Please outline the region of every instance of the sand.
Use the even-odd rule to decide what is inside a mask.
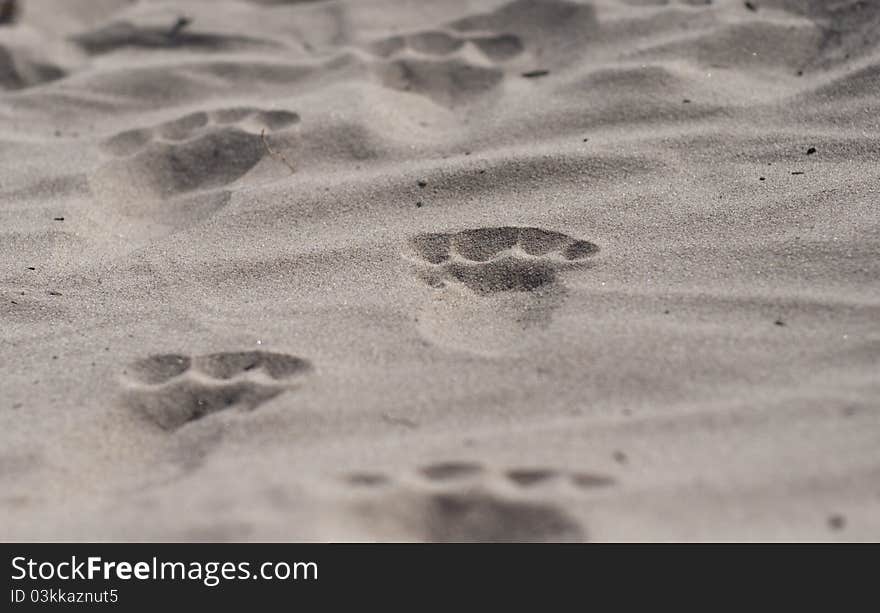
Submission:
[[[27,0],[0,34],[0,540],[562,541],[876,540],[880,538],[880,146],[880,5],[871,2],[807,0],[514,0],[203,1]]]

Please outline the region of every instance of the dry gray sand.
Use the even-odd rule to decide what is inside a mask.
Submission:
[[[880,3],[842,0],[500,0],[219,1],[29,0],[0,31],[0,540],[879,540],[880,530]]]

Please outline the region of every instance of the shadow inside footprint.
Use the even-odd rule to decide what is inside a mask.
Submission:
[[[503,292],[531,291],[555,282],[558,271],[578,265],[582,266],[599,251],[599,247],[588,241],[575,239],[564,234],[533,227],[489,227],[449,233],[420,234],[410,240],[410,250],[420,276],[433,286],[441,286],[444,281],[457,281],[479,294],[485,295]]]
[[[380,473],[362,472],[354,472],[346,475],[346,481],[350,484],[356,486],[376,487],[388,484],[391,480],[385,475]]]
[[[264,147],[257,136],[231,127],[209,133],[190,141],[178,144],[161,144],[141,153],[136,154],[133,163],[149,170],[150,184],[144,186],[152,192],[164,197],[197,189],[220,187],[238,179],[255,166],[264,155]]]
[[[556,277],[556,272],[553,266],[540,262],[524,261],[514,257],[510,257],[477,266],[462,264],[453,264],[447,269],[449,276],[463,284],[476,293],[484,295],[513,291],[531,291],[555,281]]]
[[[504,74],[501,69],[493,66],[483,66],[470,64],[456,57],[440,60],[425,60],[414,58],[397,58],[378,65],[373,69],[382,85],[390,89],[423,95],[438,104],[451,107],[468,102],[489,92],[502,82]]]
[[[272,380],[283,381],[309,370],[308,362],[300,358],[284,354],[255,351],[247,352],[224,352],[207,355],[196,359],[196,366],[202,372],[217,379],[227,380],[245,373],[263,372]]]
[[[244,176],[269,153],[262,133],[282,130],[298,122],[300,117],[295,113],[281,110],[265,111],[250,106],[195,112],[155,126],[125,131],[103,141],[103,150],[112,158],[95,171],[90,180],[92,191],[108,215],[140,220],[144,232],[154,228],[157,233],[163,234],[195,223],[224,206],[230,196],[226,187]]]
[[[183,374],[191,367],[191,359],[187,356],[176,354],[165,354],[155,356],[135,362],[128,368],[128,374],[140,382],[148,384],[159,384]]]
[[[478,474],[483,471],[483,467],[479,464],[471,462],[443,462],[430,465],[423,468],[420,471],[427,479],[437,481],[461,478]]]
[[[486,13],[472,14],[450,23],[448,27],[462,35],[473,33],[500,32],[517,39],[517,45],[531,47],[536,56],[562,64],[567,63],[578,57],[577,51],[589,44],[592,35],[600,30],[595,10],[591,3],[573,2],[569,0],[514,0]]]
[[[465,480],[463,484],[455,480],[439,483],[427,491],[396,483],[386,475],[375,473],[356,473],[345,480],[364,498],[356,501],[355,506],[359,519],[370,538],[425,542],[582,542],[588,539],[583,525],[567,512],[561,503],[503,495],[471,479]]]
[[[505,500],[483,491],[454,493],[441,493],[430,496],[426,505],[426,516],[427,540],[434,542],[536,542],[583,541],[585,536],[580,525],[560,509],[552,505],[532,502]]]
[[[143,26],[124,21],[115,22],[95,30],[77,35],[71,40],[90,55],[99,55],[126,48],[153,49],[170,49],[187,48],[205,51],[226,51],[246,47],[257,48],[271,46],[266,41],[249,37],[221,34],[189,32],[189,20],[183,18],[164,27]]]
[[[245,410],[251,410],[280,394],[283,390],[277,387],[261,385],[250,382],[239,382],[223,385],[214,385],[191,380],[186,380],[169,384],[160,392],[152,393],[138,393],[130,395],[131,404],[165,430],[175,430],[188,423],[222,410],[236,407]]]
[[[16,49],[11,46],[0,45],[0,89],[19,90],[64,78],[67,74],[60,67],[30,58],[30,54],[23,50]]]
[[[441,290],[428,301],[419,317],[419,328],[425,336],[438,343],[481,353],[494,353],[510,350],[524,341],[523,331],[547,328],[552,311],[563,301],[564,289],[558,278],[561,272],[571,269],[588,267],[599,248],[594,243],[557,232],[535,227],[502,226],[470,229],[446,233],[425,233],[414,236],[409,242],[407,256],[412,263],[416,277],[432,288]]]
[[[507,478],[520,487],[527,487],[551,480],[559,476],[559,472],[555,470],[538,468],[532,469],[525,469],[512,469],[506,472]]]
[[[133,363],[127,371],[126,399],[131,407],[163,429],[171,431],[216,412],[233,408],[250,411],[295,386],[301,377],[312,368],[308,361],[285,354],[255,351],[210,354],[193,358],[178,354],[158,355]]]
[[[355,488],[355,508],[370,533],[383,538],[437,542],[534,542],[585,541],[587,536],[584,526],[567,511],[573,496],[587,495],[597,489],[613,486],[616,482],[612,477],[588,472],[577,472],[545,467],[524,467],[493,469],[475,461],[453,460],[433,463],[418,469],[414,475],[403,475],[399,478],[381,472],[361,471],[345,474],[345,484]]]

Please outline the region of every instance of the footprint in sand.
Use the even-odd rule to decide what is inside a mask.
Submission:
[[[420,330],[429,338],[437,343],[484,353],[509,350],[524,341],[522,331],[547,325],[552,310],[560,303],[563,293],[558,277],[565,270],[588,267],[600,248],[594,243],[557,232],[534,227],[489,227],[446,233],[419,234],[410,240],[406,254],[417,277],[430,287],[438,291],[419,317]]]
[[[288,128],[299,121],[298,114],[287,111],[266,111],[250,107],[240,107],[188,114],[176,120],[149,127],[124,131],[104,141],[101,148],[111,157],[90,179],[91,189],[109,217],[118,218],[128,224],[136,220],[140,232],[155,235],[166,234],[198,222],[226,204],[230,193],[224,188],[250,171],[268,152],[261,133],[269,134]]]
[[[20,90],[60,79],[65,76],[65,71],[60,67],[47,61],[41,61],[38,54],[32,54],[29,50],[20,48],[9,44],[0,44],[0,91],[7,90]]]
[[[177,354],[154,355],[131,364],[125,372],[125,394],[128,404],[163,429],[172,431],[212,414],[229,409],[252,411],[267,401],[299,385],[304,377],[312,368],[307,360],[286,354],[257,351],[223,352],[194,357]]]
[[[524,45],[520,37],[511,33],[498,33],[490,30],[473,32],[457,32],[452,26],[397,35],[373,41],[366,46],[367,51],[381,59],[374,69],[384,87],[424,95],[441,104],[451,106],[468,101],[490,91],[500,84],[504,77],[504,70],[500,64],[512,60],[524,52]]]
[[[438,29],[421,31],[381,39],[368,44],[367,49],[373,54],[386,58],[404,55],[419,55],[431,57],[448,56],[469,48],[473,48],[482,54],[487,61],[500,62],[511,59],[522,53],[524,48],[521,38],[514,34],[500,34],[489,32],[470,34]]]
[[[593,5],[561,0],[515,0],[485,13],[474,13],[436,28],[410,32],[373,41],[366,46],[367,51],[380,59],[373,68],[383,86],[400,91],[412,92],[429,98],[440,105],[453,106],[478,100],[491,92],[507,77],[544,74],[551,69],[556,70],[576,60],[599,28]]]
[[[412,239],[411,246],[416,255],[423,263],[420,269],[423,278],[432,286],[440,286],[449,281],[460,282],[476,293],[483,295],[509,291],[531,291],[554,282],[558,270],[572,263],[580,263],[599,251],[595,244],[560,233],[533,227],[490,227],[447,233],[420,234]]]
[[[595,490],[615,486],[615,479],[605,475],[529,467],[492,470],[478,463],[465,461],[435,463],[398,479],[383,473],[356,472],[346,475],[345,480],[353,495],[355,512],[368,530],[377,531],[380,538],[390,537],[403,540],[503,542],[520,541],[586,541],[587,535],[584,526],[566,511],[566,502]]]

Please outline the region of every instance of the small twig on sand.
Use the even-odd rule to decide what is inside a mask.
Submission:
[[[0,0],[0,24],[6,24],[14,22],[17,16],[18,11],[17,0]]]
[[[177,37],[177,36],[181,31],[192,23],[192,19],[188,17],[184,16],[180,16],[167,33],[167,37],[172,39]]]
[[[266,150],[271,156],[285,165],[290,169],[291,173],[295,173],[295,166],[282,154],[274,150],[269,144],[265,133],[265,129],[262,129],[260,136]]]
[[[414,428],[418,428],[418,424],[414,421],[404,417],[399,417],[393,416],[387,413],[381,413],[381,419],[386,422],[390,424],[401,426],[414,429]]]

